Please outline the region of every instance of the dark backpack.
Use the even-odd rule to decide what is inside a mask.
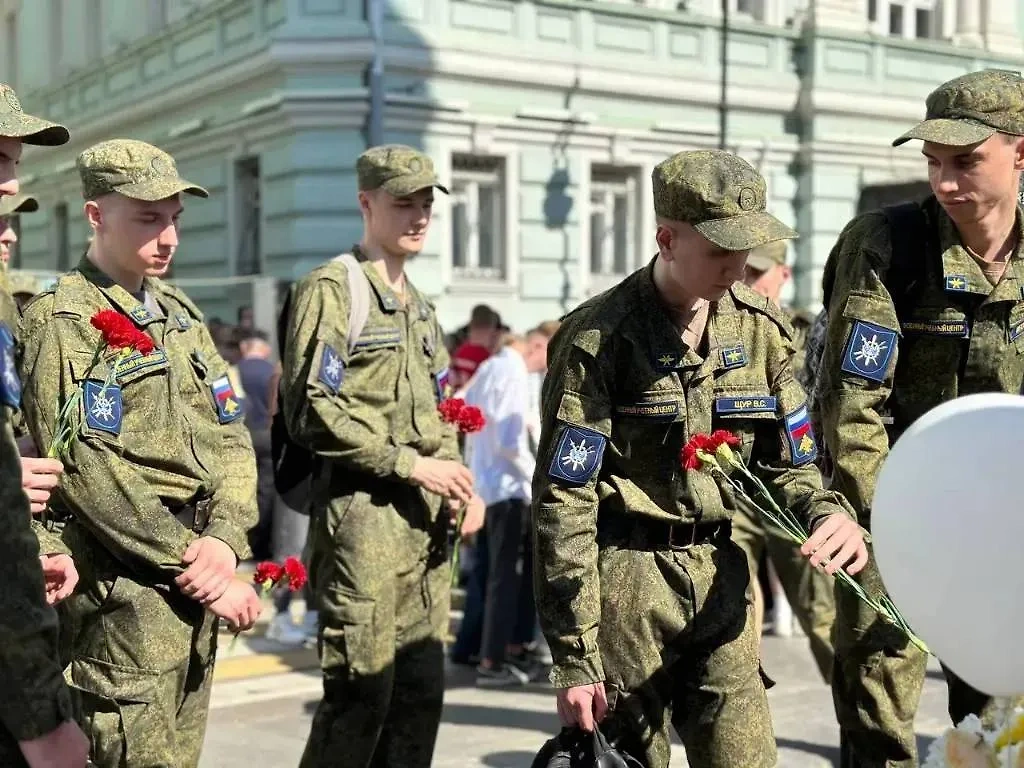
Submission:
[[[642,764],[636,759],[622,750],[611,747],[599,728],[595,726],[595,732],[588,734],[578,728],[563,728],[559,734],[545,743],[532,762],[531,768],[642,768]]]
[[[312,479],[318,461],[313,453],[293,440],[287,429],[282,392],[278,390],[278,407],[271,424],[271,444],[275,489],[287,506],[301,513],[309,514],[308,502]],[[369,282],[358,261],[350,252],[335,258],[346,266],[350,297],[348,333],[348,349],[350,354],[369,317],[371,294]],[[285,359],[285,343],[290,317],[294,288],[290,288],[278,318],[277,330],[280,360]]]

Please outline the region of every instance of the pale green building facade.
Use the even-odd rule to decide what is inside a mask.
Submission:
[[[231,320],[238,305],[255,301],[265,328],[274,314],[267,292],[350,246],[361,230],[355,195],[354,158],[367,144],[368,124],[386,141],[420,145],[433,156],[453,195],[440,199],[427,249],[411,268],[415,281],[435,299],[442,321],[449,330],[464,322],[472,305],[486,300],[518,328],[559,315],[651,258],[653,247],[650,171],[657,162],[677,150],[719,147],[724,89],[726,147],[748,158],[768,179],[770,209],[802,234],[790,251],[796,274],[792,300],[811,307],[818,301],[821,267],[842,225],[863,205],[887,196],[883,186],[923,181],[926,168],[915,144],[892,149],[890,141],[923,115],[923,97],[944,79],[985,67],[1024,70],[1023,0],[730,0],[724,58],[721,0],[380,0],[247,0],[0,0],[0,77],[15,84],[26,108],[63,121],[72,129],[72,144],[57,150],[27,150],[23,164],[24,187],[41,199],[41,212],[21,217],[20,268],[58,272],[75,264],[87,244],[74,158],[91,143],[114,137],[143,138],[172,152],[184,176],[211,189],[210,200],[188,202],[174,274],[210,313]],[[377,53],[380,76],[370,76]]]

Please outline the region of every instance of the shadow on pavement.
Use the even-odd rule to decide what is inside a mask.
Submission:
[[[777,740],[777,746],[779,750],[787,749],[802,752],[806,754],[818,756],[828,761],[830,765],[838,765],[840,753],[837,747],[803,741],[781,738]]]
[[[499,728],[511,728],[536,731],[546,734],[555,735],[560,728],[557,716],[553,705],[550,712],[540,712],[506,707],[445,703],[441,722],[447,724]],[[546,737],[537,744],[538,751],[542,745]]]
[[[528,768],[531,764],[536,754],[520,751],[511,751],[509,752],[498,752],[489,754],[482,758],[482,763],[489,768]]]

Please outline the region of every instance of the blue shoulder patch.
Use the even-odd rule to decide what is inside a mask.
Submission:
[[[897,348],[897,331],[859,320],[855,322],[843,356],[842,371],[881,383],[885,378],[889,363]]]
[[[339,354],[330,345],[324,344],[318,376],[318,380],[322,383],[335,395],[339,393],[344,377],[344,364]]]
[[[244,416],[245,410],[240,398],[234,390],[230,379],[226,374],[212,381],[210,386],[215,400],[219,423],[224,424],[230,423]]]
[[[583,486],[597,473],[600,468],[607,440],[603,435],[588,429],[563,424],[563,431],[548,471],[549,478],[570,486]]]
[[[16,366],[14,337],[10,329],[4,324],[0,323],[0,402],[14,409],[19,409],[21,401],[21,385]]]
[[[785,426],[788,442],[791,450],[792,462],[793,466],[801,466],[814,460],[817,456],[817,444],[806,405],[803,405],[785,417]]]
[[[450,380],[450,369],[446,367],[434,375],[437,398],[439,403],[451,397],[452,393],[452,388]]]
[[[116,384],[108,386],[104,389],[103,383],[91,380],[86,380],[84,388],[84,402],[86,423],[89,428],[110,433],[114,435],[119,435],[121,430],[123,414],[122,395],[120,387]]]

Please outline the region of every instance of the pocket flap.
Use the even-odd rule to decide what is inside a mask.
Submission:
[[[890,302],[873,294],[862,293],[854,291],[848,297],[843,314],[847,319],[867,321],[891,330],[899,332],[900,325],[893,306]]]
[[[336,587],[331,590],[333,604],[330,611],[335,621],[345,625],[367,625],[372,623],[375,609],[375,600],[348,590]]]
[[[611,436],[611,419],[606,405],[590,398],[574,392],[568,391],[563,393],[558,409],[556,418],[563,423],[591,430],[600,434],[607,438]]]
[[[119,665],[87,657],[73,659],[70,669],[71,683],[81,689],[105,698],[121,702],[153,703],[158,690],[159,671]]]
[[[93,380],[104,381],[109,373],[109,368],[104,360],[98,360],[94,365],[92,352],[81,352],[70,358],[69,363],[74,381],[80,382],[88,378]]]

